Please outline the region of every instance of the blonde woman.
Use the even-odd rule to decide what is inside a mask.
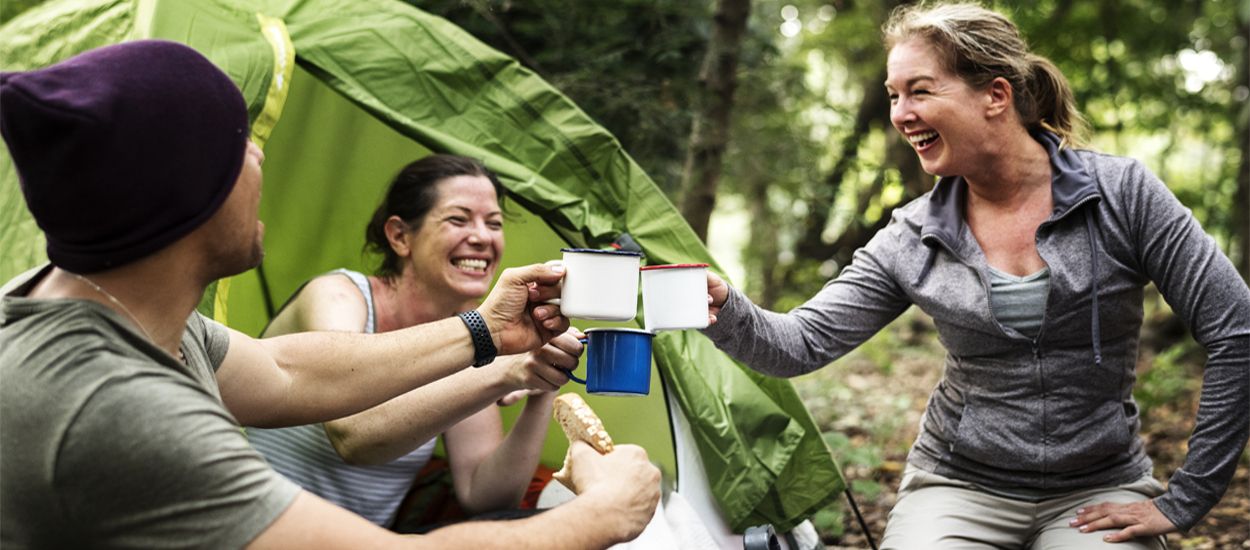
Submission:
[[[882,543],[892,549],[997,548],[1164,548],[1163,534],[1192,527],[1216,504],[1228,486],[1250,430],[1250,291],[1216,244],[1166,187],[1137,161],[1080,149],[1082,122],[1066,79],[1050,61],[1031,53],[1015,25],[998,13],[967,3],[899,8],[884,26],[891,122],[913,147],[925,171],[941,177],[932,192],[895,211],[891,223],[855,254],[852,264],[808,302],[784,315],[763,311],[714,276],[709,283],[719,322],[705,331],[720,347],[759,371],[790,377],[818,369],[862,343],[913,304],[933,317],[947,352],[943,377],[931,395]],[[1152,476],[1152,464],[1138,435],[1140,421],[1133,395],[1144,286],[1152,281],[1209,352],[1199,412],[1185,463],[1164,488]]]

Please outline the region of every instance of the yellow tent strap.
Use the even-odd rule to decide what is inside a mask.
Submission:
[[[273,50],[273,73],[261,112],[253,123],[251,129],[251,138],[262,149],[281,115],[288,92],[294,65],[294,48],[284,22],[280,19],[271,17],[258,13],[257,18],[260,25],[262,34]],[[227,305],[232,277],[218,281],[213,302],[213,319],[224,324],[227,322]]]
[[[271,17],[258,13],[257,18],[261,27],[262,34],[273,50],[273,73],[262,110],[252,125],[252,139],[262,149],[281,115],[288,92],[294,65],[294,48],[284,22],[280,19]]]

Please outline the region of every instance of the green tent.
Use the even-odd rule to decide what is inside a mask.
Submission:
[[[45,66],[91,48],[134,39],[163,38],[190,44],[213,60],[239,84],[248,103],[255,138],[267,154],[261,216],[267,227],[264,269],[219,282],[207,295],[200,309],[239,330],[255,335],[269,318],[266,304],[281,303],[302,281],[336,266],[370,269],[361,253],[363,226],[389,178],[407,162],[434,150],[482,158],[503,180],[514,217],[507,224],[505,266],[555,259],[564,246],[605,248],[626,233],[641,246],[648,264],[716,262],[663,194],[612,136],[563,95],[511,58],[483,44],[449,22],[393,0],[53,0],[0,26],[0,70],[23,70]],[[691,484],[677,469],[695,471],[727,526],[739,534],[749,526],[768,523],[785,532],[834,500],[845,484],[816,426],[788,381],[763,377],[733,362],[696,331],[664,332],[655,339],[653,395],[641,399],[589,397],[618,441],[642,444],[680,492]],[[44,261],[42,237],[24,206],[10,157],[0,150],[0,282]],[[565,447],[553,425],[543,462],[558,465]]]

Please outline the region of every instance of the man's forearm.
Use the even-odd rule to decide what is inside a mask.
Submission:
[[[430,547],[445,548],[517,549],[574,550],[605,548],[636,536],[637,526],[626,525],[603,495],[593,495],[588,493],[533,517],[513,521],[459,523],[433,531],[421,538],[423,543],[433,543]]]
[[[473,347],[467,329],[459,319],[451,318],[382,334],[364,334],[317,332],[292,334],[258,341],[280,371],[279,401],[270,400],[268,413],[263,416],[266,424],[279,426],[315,423],[347,416],[375,406],[401,394],[464,369],[473,362]]]

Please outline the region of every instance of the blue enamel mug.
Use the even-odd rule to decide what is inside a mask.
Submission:
[[[586,357],[587,372],[585,380],[578,378],[569,371],[565,371],[571,380],[586,385],[588,393],[600,395],[629,396],[645,395],[649,393],[651,366],[653,333],[644,330],[625,328],[593,328],[585,331]]]

